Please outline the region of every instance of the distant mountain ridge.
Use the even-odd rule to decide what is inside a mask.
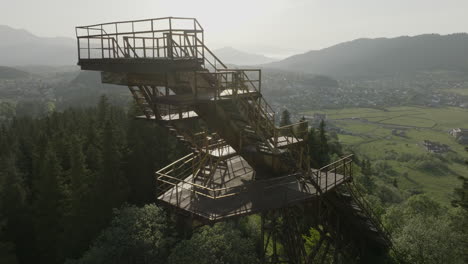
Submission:
[[[421,71],[443,70],[468,72],[468,34],[464,33],[447,35],[428,34],[411,37],[406,36],[393,38],[359,39],[342,43],[320,50],[315,50],[292,56],[280,61],[262,55],[245,52],[229,47],[214,50],[214,52],[224,63],[242,66],[259,65],[269,68],[331,76],[335,78],[348,77],[368,77],[389,76]],[[76,65],[77,59],[76,41],[71,38],[47,38],[39,37],[23,29],[15,29],[8,26],[0,25],[0,34],[2,38],[0,45],[0,66],[7,66],[44,65],[49,66]]]
[[[275,61],[275,59],[267,57],[263,55],[256,54],[245,52],[235,49],[231,47],[225,47],[223,48],[217,49],[213,51],[216,56],[222,61],[227,64],[242,65],[256,65],[268,63]]]
[[[76,47],[76,41],[70,38],[59,37],[51,38],[39,37],[23,29],[15,29],[4,25],[0,25],[0,36],[2,36],[2,40],[0,43],[0,65],[7,66],[32,65],[72,65],[76,64],[76,56],[77,52]]]
[[[446,35],[428,34],[411,37],[406,36],[394,38],[359,39],[339,44],[320,50],[315,50],[302,54],[295,55],[280,61],[262,65],[267,67],[325,75],[336,77],[365,77],[387,75],[391,75],[421,71],[443,70],[460,71],[468,72],[468,34],[464,33]]]
[[[30,74],[30,73],[17,69],[9,67],[1,66],[0,67],[0,79],[14,79],[25,78],[31,75]]]

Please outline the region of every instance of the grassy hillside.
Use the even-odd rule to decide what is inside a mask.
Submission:
[[[384,110],[364,108],[351,108],[336,110],[327,110],[321,112],[327,114],[329,125],[340,129],[338,133],[340,142],[361,156],[372,160],[377,174],[381,173],[380,169],[387,171],[386,176],[382,180],[391,180],[396,179],[398,186],[410,193],[427,193],[439,201],[448,204],[452,197],[453,189],[459,185],[458,175],[468,176],[468,170],[463,160],[468,158],[468,153],[464,151],[465,146],[458,144],[448,132],[451,128],[459,127],[464,125],[468,129],[468,110],[459,108],[431,108],[409,107],[395,107]],[[451,150],[442,154],[430,154],[422,144],[424,140],[428,140],[448,145]],[[320,111],[312,111],[308,114],[316,113]]]

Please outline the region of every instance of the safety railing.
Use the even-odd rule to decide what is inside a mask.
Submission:
[[[158,185],[163,200],[170,196],[169,202],[177,206],[187,203],[186,199],[193,199],[197,196],[214,200],[226,198],[242,194],[255,188],[256,192],[263,191],[296,183],[303,177],[302,173],[296,173],[280,177],[263,180],[258,180],[238,185],[221,188],[215,187],[205,184],[199,184],[188,177],[194,175],[209,164],[203,162],[203,157],[195,155],[192,153],[184,157],[156,172]],[[301,191],[312,195],[316,195],[332,188],[348,180],[352,174],[351,159],[352,155],[349,155],[320,169],[320,173],[314,172],[316,176],[316,181],[321,184],[323,190],[319,190],[301,185]],[[206,210],[197,211],[196,207],[189,208],[198,214],[213,219],[219,217],[228,217],[219,213],[213,214],[207,213]],[[291,199],[303,199],[295,196],[294,193],[297,194],[297,190],[292,192],[290,197],[285,196],[285,202],[295,202]],[[242,207],[234,213],[241,214]],[[251,209],[245,208],[246,213]],[[366,211],[370,210],[366,206]]]
[[[250,93],[245,93],[252,96],[250,100],[251,106],[245,106],[251,108],[257,121],[262,118],[266,118],[270,124],[270,128],[274,127],[275,113],[271,107],[262,96],[253,98],[252,92],[256,92],[261,93],[261,70],[257,69],[230,69],[209,49],[205,46],[202,40],[198,39],[196,47],[197,56],[203,58],[204,62],[204,67],[208,72],[213,73],[225,71],[236,71],[238,74],[238,79],[244,90],[250,91]]]
[[[317,170],[312,171],[315,181],[320,188],[321,192],[325,192],[352,178],[352,164],[353,160],[352,159],[353,155],[351,154],[329,164]]]
[[[297,143],[303,142],[304,139],[308,131],[308,124],[305,120],[300,122],[280,127],[275,128],[275,133],[273,138],[274,142],[273,143],[275,147],[285,147],[290,146]]]
[[[190,106],[180,105],[160,104],[156,104],[157,109],[160,116],[160,119],[164,121],[172,121],[184,119],[189,118],[193,118],[198,117],[198,115],[194,110],[194,108]]]
[[[233,72],[237,73],[237,82],[238,80],[240,86],[239,89],[244,89],[248,91],[261,92],[261,70],[259,69],[249,69],[227,68],[219,68],[215,70],[217,71],[215,72]],[[272,111],[271,107],[270,108]]]
[[[258,69],[246,70],[257,76],[255,79],[248,79],[244,78],[244,70],[232,69],[225,69],[221,70],[218,70],[214,72],[204,71],[197,71],[194,76],[195,90],[195,96],[201,91],[210,91],[214,93],[213,100],[218,100],[224,97],[241,95],[245,95],[248,93],[258,93],[257,87],[259,86],[261,75],[261,70]],[[273,109],[267,109],[272,113]],[[257,85],[253,84],[257,82]]]
[[[213,93],[213,100],[220,100],[222,96],[226,96],[234,94],[238,92],[238,86],[236,86],[235,79],[236,79],[235,72],[230,71],[220,72],[215,72],[199,71],[194,74],[195,92],[194,92],[196,97],[201,91]]]
[[[255,122],[262,122],[262,119],[267,119],[270,128],[274,128],[275,116],[275,112],[262,96],[254,96],[254,92],[255,93],[261,94],[261,69],[230,69],[224,66],[225,68],[216,69],[216,72],[223,72],[227,71],[236,73],[237,89],[243,92],[236,95],[245,94],[250,96],[249,100],[245,102],[251,105],[245,105],[246,108],[248,108],[251,115]]]
[[[178,182],[188,176],[193,169],[195,165],[195,153],[191,153],[177,160],[165,167],[156,172],[157,175],[172,175],[170,179],[172,181],[160,181],[158,184],[158,188],[161,192],[165,192],[174,186],[174,183]]]
[[[151,59],[158,58],[170,58],[174,59],[189,58],[191,59],[196,58],[196,47],[191,43],[196,43],[195,39],[195,35],[188,33],[181,34],[173,33],[167,33],[160,37],[153,38],[151,37],[135,37],[129,36],[123,37],[124,49],[130,57]]]
[[[389,231],[385,226],[377,215],[372,207],[369,203],[364,197],[363,193],[360,192],[358,187],[353,184],[347,184],[346,186],[349,194],[353,197],[353,200],[359,207],[366,216],[367,218],[379,232],[388,245],[395,255],[395,256],[399,263],[407,263],[405,256],[401,254],[401,252],[394,247],[391,235]]]
[[[161,188],[162,191],[166,191],[170,189],[164,188],[167,186],[171,186],[173,192],[175,192],[174,196],[180,196],[180,191],[188,191],[194,194],[200,195],[213,200],[225,198],[238,195],[248,190],[253,186],[257,186],[265,189],[269,189],[290,184],[296,182],[299,177],[299,173],[263,180],[258,180],[234,186],[219,188],[215,188],[189,181],[184,178],[180,178],[175,176],[169,175],[173,171],[165,171],[161,170],[156,172],[158,184]],[[316,194],[315,189],[309,194]],[[186,177],[190,176],[189,173]],[[182,160],[177,162],[183,162]],[[261,189],[257,190],[261,192]]]
[[[384,235],[386,240],[391,241],[390,238],[390,234],[388,231],[379,219],[370,205],[365,199],[363,194],[359,191],[357,187],[352,185],[347,185],[347,189],[350,195],[354,198],[353,201],[356,202],[361,209],[368,218],[374,225],[376,228],[380,229],[381,233]]]
[[[80,60],[91,59],[111,59],[132,57],[141,58],[172,58],[181,56],[185,52],[184,56],[188,56],[187,52],[191,52],[190,57],[196,57],[197,53],[195,50],[198,49],[197,45],[204,42],[204,30],[195,18],[172,17],[160,18],[116,22],[76,27],[76,31],[78,51],[78,56]],[[198,58],[203,58],[203,50]]]

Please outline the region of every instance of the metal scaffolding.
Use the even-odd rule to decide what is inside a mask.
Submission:
[[[204,30],[195,18],[162,18],[108,23],[76,27],[79,63],[83,70],[100,71],[104,83],[128,86],[141,112],[140,118],[159,123],[190,149],[191,153],[177,160],[156,172],[159,202],[206,223],[224,220],[233,217],[257,213],[262,215],[262,245],[264,263],[322,263],[331,255],[336,263],[343,263],[348,255],[365,261],[371,251],[386,252],[391,246],[390,239],[379,221],[352,183],[353,156],[347,156],[321,168],[311,168],[307,140],[308,128],[307,121],[281,127],[275,125],[275,113],[261,94],[261,69],[230,69],[209,50],[204,43]],[[320,232],[320,239],[313,249],[306,250],[303,237],[311,227]],[[281,252],[277,247],[283,245]]]

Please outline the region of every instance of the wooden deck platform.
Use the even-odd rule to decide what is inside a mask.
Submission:
[[[223,91],[219,97],[215,96],[214,92],[209,92],[199,93],[198,95],[188,94],[173,95],[157,97],[154,102],[169,105],[195,105],[199,103],[203,103],[212,102],[218,100],[231,100],[236,97],[249,97],[258,98],[261,94],[258,92],[247,92],[237,93],[237,95],[233,95],[231,91]]]
[[[280,148],[292,145],[298,143],[303,142],[303,139],[287,136],[279,136],[277,139],[277,146]],[[271,137],[270,142],[274,142],[275,139]],[[272,147],[273,147],[273,144],[270,143]]]
[[[186,111],[186,112],[170,114],[161,116],[161,121],[174,121],[191,118],[197,118],[199,117],[197,113],[194,111]],[[134,118],[141,119],[149,119],[144,115],[139,115],[141,116],[137,116]],[[155,116],[153,114],[150,118],[150,120],[156,120]]]
[[[169,58],[135,58],[105,58],[87,59],[81,58],[78,63],[82,70],[89,70],[109,72],[138,73],[142,73],[149,74],[157,72],[166,72],[172,70],[177,70],[181,71],[186,70],[200,70],[203,62],[203,59],[191,57]]]
[[[200,150],[214,157],[220,158],[225,157],[232,156],[236,154],[236,151],[229,145],[226,145],[212,149],[204,150],[205,149]]]
[[[208,186],[202,186],[203,179],[193,180],[193,175],[191,175],[176,185],[159,196],[158,200],[162,202],[199,216],[210,221],[215,221],[231,217],[255,213],[271,209],[280,208],[301,201],[312,199],[318,195],[316,189],[310,184],[301,183],[298,179],[300,175],[296,174],[265,180],[255,180],[255,174],[252,168],[239,155],[228,160],[227,169],[217,169],[213,176],[213,182]],[[346,180],[345,176],[338,174],[332,174],[326,175],[322,172],[321,177],[329,176],[327,180],[322,179],[322,189],[325,189],[325,182],[329,185],[328,190],[332,189]],[[330,188],[330,183],[334,184]]]

